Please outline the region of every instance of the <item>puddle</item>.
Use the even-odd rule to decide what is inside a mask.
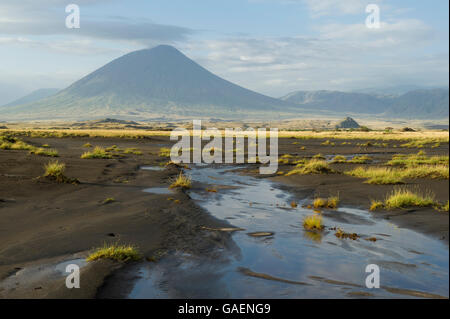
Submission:
[[[153,188],[149,188],[142,190],[145,192],[155,194],[172,194],[173,192],[172,190],[167,187],[151,187]]]
[[[157,166],[142,166],[139,168],[143,170],[156,171],[161,171],[165,169],[165,167]]]
[[[314,213],[302,207],[302,199],[293,197],[270,180],[242,176],[235,172],[236,168],[202,166],[192,168],[189,172],[193,180],[221,190],[216,193],[189,191],[190,196],[202,207],[217,218],[231,221],[230,229],[246,230],[230,232],[239,250],[221,253],[227,256],[227,261],[213,260],[176,253],[161,259],[158,263],[144,264],[140,270],[140,276],[130,294],[129,298],[353,298],[363,296],[373,298],[412,298],[449,296],[449,279],[448,275],[449,257],[448,247],[439,241],[406,229],[401,229],[383,219],[374,219],[368,211],[343,207],[337,210],[323,212],[323,223],[327,228],[321,232],[308,232],[303,229],[303,218]],[[365,283],[367,274],[365,270],[368,264],[379,264],[381,289],[367,289]],[[362,237],[355,240],[337,238],[331,227],[339,227],[349,233],[356,233]],[[292,209],[289,203],[294,200],[300,204]],[[221,231],[217,229],[202,229],[201,231]],[[237,188],[220,188],[224,186],[239,186]],[[364,240],[375,236],[376,241]],[[252,236],[248,234],[271,235],[267,236]]]

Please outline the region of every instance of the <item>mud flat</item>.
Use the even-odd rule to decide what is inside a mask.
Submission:
[[[107,243],[122,243],[136,245],[144,260],[163,255],[169,250],[175,249],[207,255],[212,246],[225,246],[230,236],[225,232],[212,236],[208,233],[199,234],[198,227],[203,226],[214,228],[231,226],[226,222],[215,219],[194,204],[184,192],[175,190],[168,194],[157,194],[145,192],[148,188],[168,188],[173,178],[180,171],[175,167],[164,167],[168,159],[158,155],[161,144],[167,144],[168,138],[127,139],[113,138],[24,138],[25,142],[37,146],[48,144],[53,149],[57,149],[60,157],[54,158],[34,155],[25,150],[0,150],[0,298],[43,298],[47,297],[80,298],[93,298],[104,281],[113,271],[125,265],[107,260],[90,263],[81,269],[81,289],[68,290],[65,286],[65,274],[53,270],[57,265],[69,260],[86,258],[93,249]],[[141,151],[142,155],[127,154],[110,159],[80,159],[81,154],[92,149],[84,147],[86,143],[106,148],[116,144],[119,149],[135,148]],[[36,178],[44,174],[44,164],[56,159],[66,164],[65,175],[80,181],[78,185],[55,182]],[[141,166],[162,167],[162,170],[140,170]],[[42,277],[33,275],[42,272]],[[114,201],[105,202],[109,198]]]
[[[38,138],[24,137],[25,142],[37,147],[47,144],[59,153],[58,160],[66,164],[66,176],[80,180],[79,184],[60,183],[40,178],[44,172],[43,166],[54,158],[34,155],[24,150],[0,150],[0,298],[49,298],[139,297],[214,296],[214,292],[222,292],[218,297],[255,296],[256,290],[268,297],[364,297],[398,297],[401,291],[406,297],[448,296],[448,213],[429,208],[415,208],[392,211],[369,212],[370,199],[383,199],[396,185],[367,185],[361,179],[341,174],[275,176],[263,177],[255,173],[258,165],[244,166],[236,173],[205,167],[185,171],[193,177],[193,188],[187,192],[176,190],[167,194],[144,191],[148,189],[165,190],[181,169],[173,166],[163,167],[168,159],[158,155],[161,145],[171,145],[169,138],[148,136],[140,139],[92,137]],[[279,153],[308,158],[320,153],[325,156],[367,154],[375,160],[363,166],[370,167],[390,160],[395,153],[413,154],[423,149],[429,155],[448,155],[448,143],[442,143],[437,147],[411,148],[399,147],[400,141],[388,141],[386,146],[360,146],[368,140],[350,140],[351,144],[341,145],[346,140],[330,141],[336,145],[322,145],[329,139],[301,139],[281,138]],[[334,273],[320,267],[314,273],[312,266],[325,263],[338,264],[342,251],[356,259],[363,255],[371,257],[363,260],[387,265],[389,288],[380,293],[369,292],[363,287],[361,261],[353,264],[359,277],[345,273]],[[127,264],[106,260],[86,264],[82,262],[93,249],[106,243],[128,243],[137,246],[143,258],[141,262]],[[302,217],[313,212],[305,208],[316,196],[327,197],[338,194],[341,201],[337,211],[322,210],[327,229],[321,234],[305,232],[302,226]],[[423,178],[406,181],[406,185],[433,192],[440,203],[448,201],[448,180]],[[140,154],[130,152],[108,159],[80,159],[81,154],[92,149],[84,146],[88,143],[106,148],[116,145],[119,150],[136,149]],[[81,289],[67,290],[61,267],[71,261],[82,263]],[[335,237],[332,228],[337,226],[370,237],[376,237],[377,241],[344,241]],[[236,194],[245,189],[250,192],[249,198],[259,198],[261,189],[259,181],[263,182],[267,192],[279,195],[279,201],[267,202],[249,199],[245,203]],[[149,285],[163,281],[174,269],[183,270],[166,286],[149,295]],[[251,282],[247,291],[233,289],[233,282],[244,279]],[[338,163],[329,165],[338,172],[353,168],[356,164]],[[284,212],[288,217],[277,229],[275,221]],[[288,172],[295,165],[280,163],[279,171]],[[188,290],[181,282],[197,283],[197,290]],[[257,256],[268,262],[263,268],[255,261]],[[228,215],[213,212],[227,207]],[[318,292],[324,287],[332,291],[327,295]],[[407,281],[414,276],[422,279],[415,283]],[[248,236],[252,233],[264,233],[271,236]],[[310,260],[299,258],[301,250]],[[307,283],[292,287],[289,282]],[[230,279],[228,286],[223,284],[223,278]],[[292,201],[299,203],[297,208],[290,206]],[[197,279],[208,273],[204,282]],[[281,294],[271,295],[276,287]],[[340,281],[352,284],[349,289]],[[286,267],[279,267],[279,262],[286,263]]]

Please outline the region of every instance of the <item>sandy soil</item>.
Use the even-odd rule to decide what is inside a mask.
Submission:
[[[167,137],[149,137],[144,139],[92,138],[24,138],[26,142],[37,146],[48,144],[59,151],[59,160],[67,164],[66,175],[81,181],[78,185],[58,183],[39,178],[43,173],[43,167],[50,159],[19,150],[0,150],[0,282],[16,276],[17,280],[0,287],[0,298],[90,298],[98,296],[98,289],[117,275],[116,270],[124,266],[119,262],[105,261],[90,263],[82,269],[82,289],[66,290],[63,278],[49,274],[44,278],[37,275],[44,272],[32,268],[41,265],[46,269],[61,261],[86,257],[91,249],[108,242],[130,243],[137,246],[144,257],[153,260],[170,250],[176,249],[196,254],[208,255],[214,248],[231,246],[230,233],[201,231],[202,227],[230,227],[225,221],[216,220],[196,206],[186,193],[178,191],[170,195],[158,195],[141,192],[144,188],[161,186],[166,188],[179,170],[175,167],[160,171],[139,170],[140,165],[158,165],[168,160],[157,155],[160,148],[171,144]],[[311,200],[316,196],[324,197],[339,194],[343,205],[368,209],[371,199],[383,199],[394,186],[367,185],[360,179],[340,174],[324,175],[292,176],[271,176],[274,180],[283,184],[291,191]],[[309,157],[319,153],[326,155],[368,154],[380,162],[389,160],[395,153],[417,153],[418,149],[392,148],[397,142],[389,143],[389,147],[359,147],[354,144],[365,141],[351,141],[353,145],[340,145],[341,141],[337,141],[336,146],[322,146],[323,140],[299,140],[286,138],[279,141],[279,153]],[[448,243],[449,218],[447,212],[438,212],[432,209],[412,209],[390,212],[373,212],[377,216],[388,219],[402,227],[411,228],[438,238]],[[142,151],[144,155],[127,155],[123,158],[107,159],[81,159],[80,155],[87,150],[83,145],[87,142],[104,147],[116,145],[121,149],[135,147]],[[433,191],[440,202],[447,202],[449,186],[448,180],[421,179],[407,182],[421,189]],[[448,144],[442,144],[439,148],[425,149],[428,154],[448,154]],[[331,164],[337,171],[358,166],[354,164]],[[281,165],[279,170],[286,172],[293,166]],[[103,204],[104,199],[112,197],[116,200],[112,203]],[[26,269],[33,275],[17,276]],[[254,167],[250,167],[246,172],[254,175]]]
[[[139,170],[140,165],[157,165],[168,160],[157,156],[160,147],[169,141],[156,139],[135,140],[115,139],[45,139],[24,139],[34,145],[48,144],[59,151],[59,161],[66,163],[66,175],[81,181],[78,185],[57,183],[36,178],[44,173],[43,165],[49,161],[48,157],[29,155],[27,151],[13,150],[0,150],[0,279],[4,279],[21,270],[37,264],[51,265],[50,261],[67,259],[78,253],[85,258],[91,249],[100,246],[105,242],[117,242],[136,245],[144,257],[156,258],[172,248],[195,253],[207,254],[211,246],[226,245],[229,235],[225,233],[218,235],[199,231],[200,226],[219,227],[229,224],[214,219],[197,207],[184,192],[178,191],[170,195],[158,195],[141,192],[145,188],[156,186],[167,187],[178,169],[174,167],[161,171],[149,171]],[[105,277],[122,264],[110,262],[99,262],[82,269],[83,289],[66,289],[64,279],[51,280],[47,278],[26,284],[20,284],[15,287],[0,287],[0,297],[31,297],[35,298],[50,297],[77,297],[86,298],[95,297],[97,289]],[[106,147],[116,144],[119,148],[138,147],[144,155],[129,155],[125,158],[115,159],[81,159],[80,155],[87,150],[83,145],[88,142]],[[115,202],[102,204],[105,198],[114,198]]]

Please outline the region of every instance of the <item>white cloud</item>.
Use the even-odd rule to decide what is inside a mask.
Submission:
[[[393,85],[409,83],[428,85],[437,85],[447,82],[448,72],[448,56],[420,56],[421,48],[426,48],[434,36],[433,30],[421,21],[408,19],[388,22],[383,22],[381,29],[368,29],[362,24],[329,24],[317,28],[318,36],[312,37],[232,38],[218,40],[198,41],[187,44],[183,48],[186,53],[211,71],[231,81],[260,92],[274,96],[280,96],[292,90],[315,89],[349,90],[368,87],[387,86],[391,80]]]
[[[309,8],[314,16],[319,16],[335,14],[360,14],[365,12],[365,8],[371,1],[357,0],[303,0]]]

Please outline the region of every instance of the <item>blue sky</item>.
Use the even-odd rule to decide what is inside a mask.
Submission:
[[[296,90],[356,90],[366,88],[404,85],[437,86],[448,85],[449,68],[448,35],[449,31],[448,0],[425,1],[401,0],[211,0],[120,1],[116,0],[19,0],[0,0],[0,105],[36,89],[50,87],[63,88],[111,60],[128,52],[161,44],[171,44],[212,72],[238,84],[265,94],[277,97]],[[70,3],[78,4],[81,11],[81,28],[68,30],[65,26],[65,6]],[[381,29],[367,29],[365,6],[370,3],[379,4],[381,16]]]

